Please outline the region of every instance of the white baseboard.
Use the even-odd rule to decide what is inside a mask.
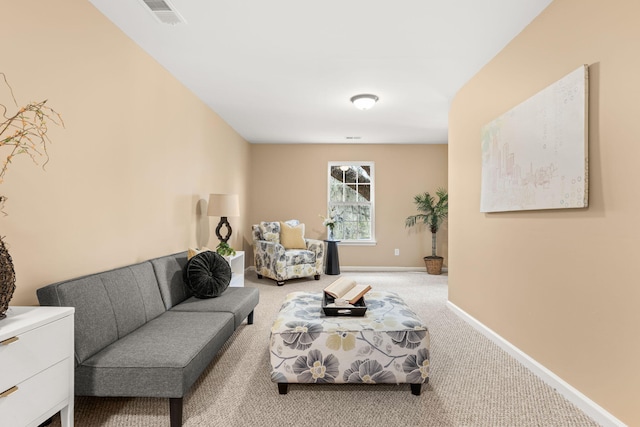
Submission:
[[[423,267],[404,267],[382,266],[340,266],[340,271],[355,272],[363,272],[367,271],[378,272],[408,271],[423,271],[426,269]]]
[[[363,272],[367,271],[380,272],[404,272],[411,271],[426,272],[426,268],[424,266],[418,267],[409,267],[387,266],[340,266],[341,271],[350,272]],[[443,267],[442,272],[446,274],[449,270],[445,267]]]
[[[447,306],[455,313],[469,324],[512,356],[543,381],[547,384],[555,389],[568,400],[579,408],[596,422],[606,427],[624,427],[625,424],[552,372],[503,338],[454,304],[448,300]]]

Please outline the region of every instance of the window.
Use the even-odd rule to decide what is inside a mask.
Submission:
[[[329,162],[328,173],[328,207],[330,215],[337,217],[338,221],[334,229],[334,238],[347,243],[375,243],[374,222],[374,162]]]

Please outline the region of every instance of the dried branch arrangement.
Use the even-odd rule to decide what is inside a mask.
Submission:
[[[0,183],[2,183],[6,172],[14,157],[21,154],[27,154],[36,165],[42,163],[43,169],[49,160],[47,145],[52,142],[47,135],[49,122],[64,127],[64,123],[60,114],[45,104],[48,101],[32,102],[20,107],[16,99],[4,73],[0,72],[5,84],[9,90],[12,100],[15,105],[15,110],[0,102],[0,108],[2,115],[0,126],[0,159],[3,159],[0,171]],[[0,195],[0,211],[4,205],[6,198]]]

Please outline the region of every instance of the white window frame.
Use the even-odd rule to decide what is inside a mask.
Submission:
[[[327,178],[327,208],[328,214],[331,210],[332,206],[336,206],[339,211],[339,206],[352,205],[370,205],[370,219],[371,223],[370,238],[366,239],[342,239],[336,235],[336,239],[340,240],[341,244],[354,245],[376,245],[375,234],[375,162],[369,161],[328,161]],[[370,168],[370,200],[367,202],[343,202],[335,203],[331,201],[331,173],[332,167],[338,166],[360,166],[358,167],[366,166]]]

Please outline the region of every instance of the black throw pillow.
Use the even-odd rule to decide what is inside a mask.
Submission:
[[[210,251],[204,251],[192,257],[186,264],[184,274],[185,283],[196,298],[211,298],[216,297],[226,290],[229,285],[232,275],[230,265],[221,255],[216,252]]]

